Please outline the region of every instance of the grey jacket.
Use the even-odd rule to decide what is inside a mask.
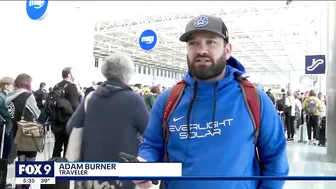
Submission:
[[[41,112],[37,106],[37,103],[35,99],[34,95],[30,95],[30,96],[27,101],[26,108],[33,114],[35,119],[36,119],[40,116]],[[29,92],[28,90],[24,89],[17,89],[7,94],[6,105],[7,105],[11,102],[17,97],[21,94],[25,92]],[[11,116],[14,117],[14,112],[9,112],[13,115]]]

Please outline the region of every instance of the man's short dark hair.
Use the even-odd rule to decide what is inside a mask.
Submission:
[[[44,88],[46,85],[46,83],[45,82],[41,82],[40,84],[40,88]]]
[[[63,79],[67,78],[70,73],[71,75],[72,68],[71,67],[67,67],[63,69],[62,72],[62,77]]]

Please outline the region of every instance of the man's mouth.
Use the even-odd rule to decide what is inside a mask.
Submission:
[[[198,64],[206,64],[206,65],[211,63],[211,60],[208,58],[196,58],[195,62]]]

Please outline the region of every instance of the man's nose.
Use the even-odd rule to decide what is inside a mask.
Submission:
[[[199,43],[199,45],[197,47],[197,54],[204,55],[204,54],[208,54],[208,48],[205,42],[201,42],[203,43]]]

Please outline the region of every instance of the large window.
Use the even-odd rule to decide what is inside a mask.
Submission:
[[[151,67],[147,67],[147,74],[150,75],[151,75]]]
[[[142,72],[143,70],[143,72],[141,73],[146,74],[147,66],[143,66]]]
[[[138,65],[134,65],[134,71],[136,74],[137,70]]]
[[[138,67],[138,73],[142,74],[141,73],[142,66],[140,64]]]

